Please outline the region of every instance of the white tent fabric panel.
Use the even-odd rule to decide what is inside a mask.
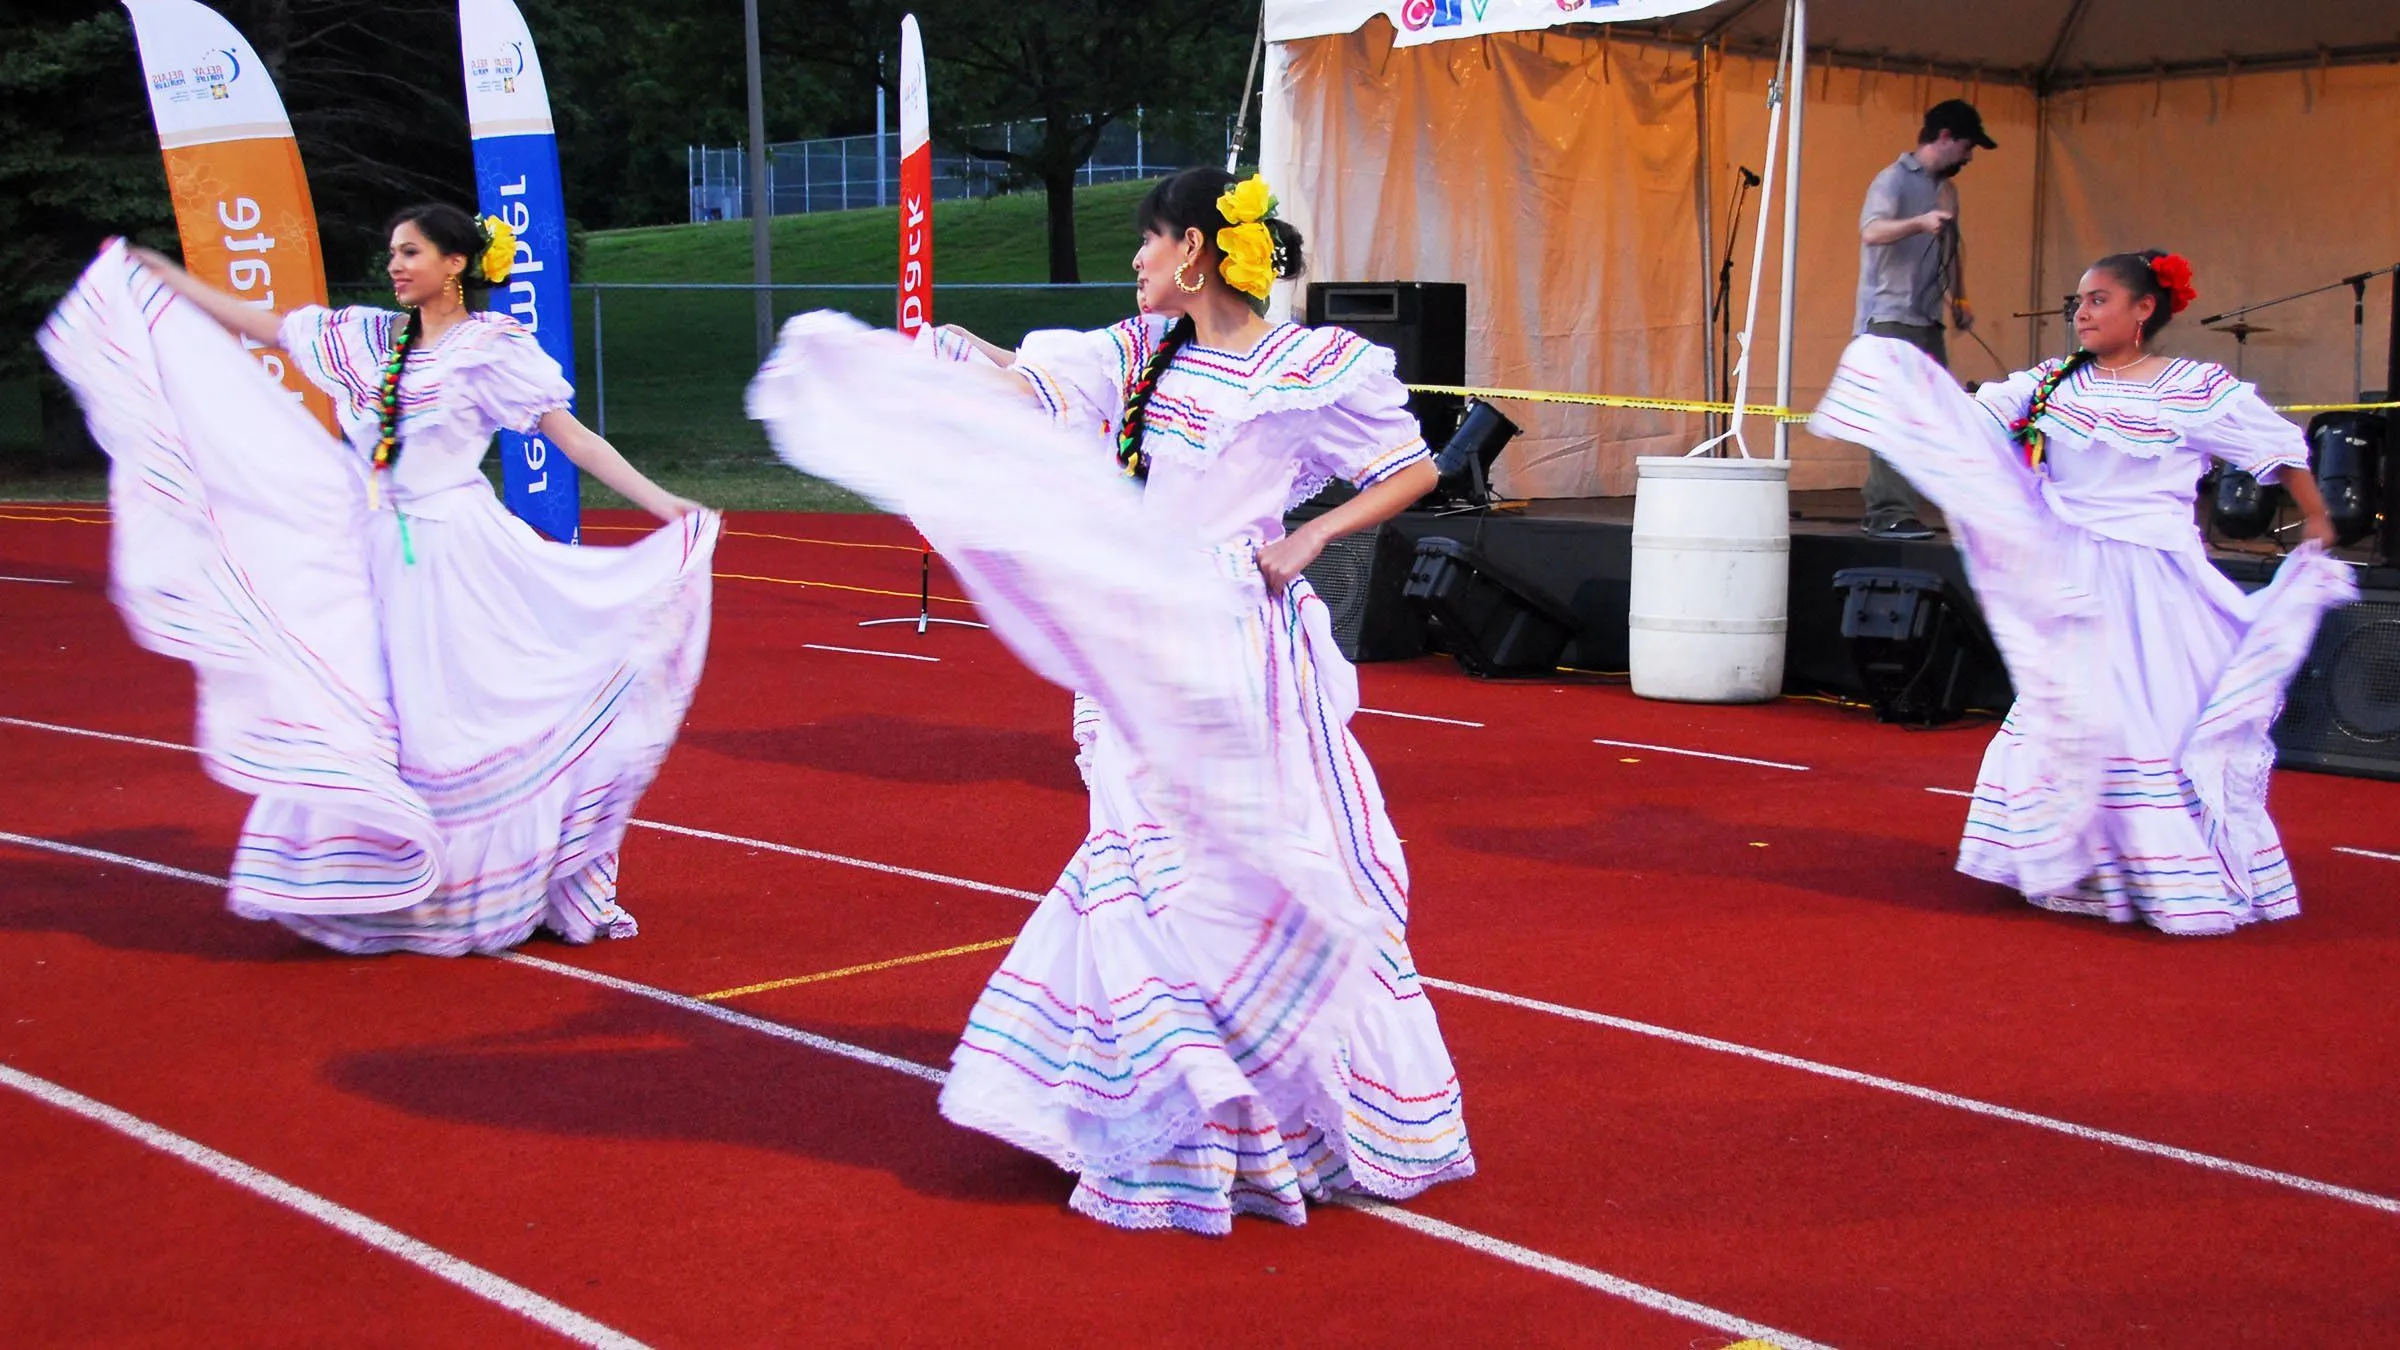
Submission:
[[[1311,242],[1311,276],[1324,280],[1460,280],[1470,287],[1470,382],[1516,387],[1704,398],[1702,277],[1722,249],[1734,165],[1764,166],[1766,60],[1724,59],[1710,85],[1710,153],[1700,155],[1691,50],[1552,32],[1399,49],[1388,23],[1359,32],[1274,45],[1269,62],[1261,163]],[[2169,348],[2233,364],[2233,340],[2201,331],[2192,319],[2400,260],[2400,68],[2336,64],[2329,67],[2110,85],[2051,95],[2043,136],[2030,88],[1919,69],[1819,68],[1810,75],[1793,402],[1811,405],[1850,332],[1858,267],[1857,212],[1869,178],[1912,144],[1923,107],[1946,97],[1974,96],[2001,150],[1982,153],[1961,178],[1969,285],[1997,363],[1968,338],[1953,336],[1952,365],[1964,379],[1988,378],[2066,343],[2060,322],[2009,318],[2011,310],[2054,307],[2091,256],[2153,244],[2187,253],[2199,271],[2201,308],[2170,330]],[[1697,416],[1512,405],[1528,428],[1502,461],[1501,487],[1519,496],[1629,493],[1635,454],[1680,453],[1706,436]],[[2353,393],[2348,292],[2344,292],[2269,311],[2256,320],[2279,331],[2252,339],[2244,371],[2276,402],[2340,401]],[[1794,436],[1795,488],[1854,486],[1864,466],[1854,447]],[[2370,293],[2366,386],[2380,386],[2391,287],[2379,279]],[[1751,398],[1769,402],[1776,356],[1770,294],[1752,361]],[[1700,241],[1694,174],[1711,163],[1716,240]],[[2035,282],[2036,158],[2047,160],[2041,281]],[[1864,0],[1811,0],[1812,38],[1824,14],[1860,9]],[[1737,315],[1749,257],[1745,229],[1735,273]],[[1783,6],[1764,2],[1743,22],[1779,20]],[[2092,0],[2090,22],[2116,1]]]
[[[2167,350],[2235,366],[2235,339],[2201,329],[2193,320],[2400,262],[2400,66],[2337,68],[2106,87],[2053,98],[2043,294],[2066,295],[2088,260],[2104,252],[2154,246],[2187,254],[2196,268],[2196,306],[2161,336]],[[2249,320],[2274,331],[2249,338],[2242,371],[2275,403],[2326,403],[2354,398],[2352,296],[2346,288],[2257,312]],[[2385,381],[2394,281],[2373,279],[2367,293],[2364,388],[2380,389]],[[2043,330],[2049,350],[2063,349],[2060,322]]]
[[[1278,42],[1356,32],[1378,16],[1391,24],[1400,47],[1492,34],[1529,31],[1578,23],[1648,21],[1706,8],[1716,0],[1266,0],[1264,18],[1267,39]]]

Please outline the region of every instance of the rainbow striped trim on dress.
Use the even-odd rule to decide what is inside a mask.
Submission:
[[[2083,441],[2104,439],[2128,453],[2147,458],[2161,455],[2181,444],[2193,429],[2223,415],[2230,400],[2249,387],[2218,364],[2176,357],[2151,382],[2129,383],[2103,379],[2089,362],[2053,391],[2041,420],[2053,431],[2064,429]],[[2029,372],[2043,378],[2065,363],[2055,357]],[[1977,403],[2006,428],[2001,409],[1978,399]]]

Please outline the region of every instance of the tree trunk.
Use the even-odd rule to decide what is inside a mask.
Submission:
[[[46,371],[34,378],[38,387],[40,427],[39,463],[44,470],[87,469],[104,465],[107,461],[91,438],[81,409],[63,383]]]
[[[1054,284],[1074,283],[1079,281],[1075,217],[1075,195],[1077,166],[1070,164],[1063,167],[1052,165],[1045,168],[1042,174],[1047,198],[1047,233],[1050,281]]]

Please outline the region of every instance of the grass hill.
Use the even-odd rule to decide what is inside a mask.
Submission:
[[[600,295],[578,290],[575,313],[579,415],[603,430],[636,465],[672,490],[716,505],[749,509],[862,509],[856,498],[791,472],[772,459],[761,431],[742,414],[742,393],[758,363],[752,296],[738,291],[610,290]],[[1071,292],[1046,288],[1045,200],[1037,193],[937,204],[935,211],[935,317],[1009,345],[1036,327],[1100,327],[1132,312],[1133,215],[1148,182],[1089,186],[1077,194],[1078,249],[1086,278],[1116,284]],[[770,223],[775,281],[824,288],[775,293],[776,318],[815,308],[840,308],[878,326],[893,323],[898,255],[898,211],[886,208],[780,217]],[[611,284],[746,284],[751,274],[748,220],[596,232],[586,237],[578,281]],[[105,473],[25,474],[0,455],[0,497],[88,499],[105,496]],[[33,439],[30,414],[30,385],[22,395],[0,388],[0,443]],[[622,504],[614,495],[586,481],[583,501],[598,508]],[[388,293],[337,293],[335,303],[389,303]],[[959,283],[1011,286],[1004,290],[951,290]]]

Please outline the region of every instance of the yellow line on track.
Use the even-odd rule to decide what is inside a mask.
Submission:
[[[712,574],[715,578],[741,580],[810,588],[818,588],[906,599],[918,598],[915,593],[888,589],[856,586],[827,582],[747,574],[717,572]],[[972,601],[961,598],[934,595],[929,598],[935,602],[970,605]]]
[[[959,946],[796,977],[759,983],[696,995],[702,1001],[717,1001],[915,964],[1007,947],[1016,940],[1011,937]]]
[[[32,515],[0,514],[0,520],[17,521],[37,523],[72,523],[92,525],[102,525],[110,523],[108,518],[90,519],[68,515]]]
[[[924,549],[914,546],[869,542],[831,540],[769,532],[727,529],[720,532],[726,537],[764,539],[844,548],[922,553]],[[656,527],[597,524],[583,527],[588,533],[597,531],[647,533]]]

